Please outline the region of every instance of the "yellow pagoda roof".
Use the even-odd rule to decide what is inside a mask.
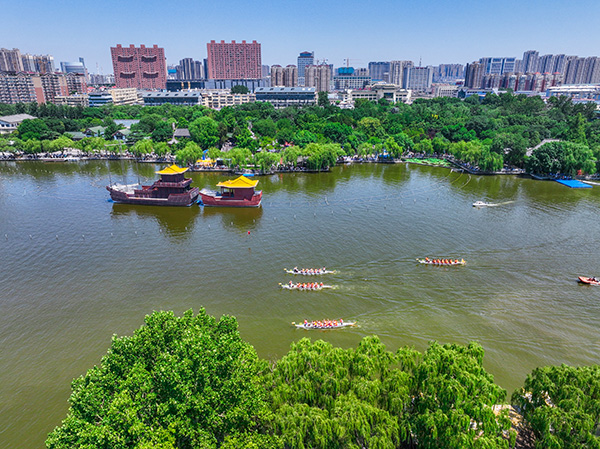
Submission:
[[[158,174],[163,175],[169,175],[180,174],[185,172],[189,169],[187,168],[181,168],[174,164],[168,167],[167,167],[162,170],[155,172]]]
[[[247,177],[243,175],[233,180],[228,180],[217,184],[217,187],[234,188],[252,188],[257,185],[258,181],[251,180]]]

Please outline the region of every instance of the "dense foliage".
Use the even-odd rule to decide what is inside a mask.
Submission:
[[[513,402],[521,407],[524,416],[537,436],[536,445],[537,449],[600,448],[600,437],[598,433],[600,422],[600,366],[582,367],[572,367],[563,365],[537,368],[527,377],[523,390],[513,393]]]
[[[179,319],[170,312],[158,312],[146,317],[145,324],[130,337],[113,338],[111,347],[99,366],[90,369],[87,374],[73,381],[70,410],[61,427],[57,427],[48,437],[47,444],[48,448],[176,448],[247,447],[269,447],[272,439],[255,432],[267,409],[258,374],[263,364],[251,346],[239,337],[236,319],[224,316],[218,322],[201,310],[195,317],[190,310]]]
[[[504,392],[482,368],[483,349],[474,343],[466,347],[433,343],[423,355],[411,348],[402,348],[396,353],[389,352],[377,337],[365,337],[355,349],[334,348],[328,342],[303,339],[293,345],[289,353],[271,367],[257,357],[252,347],[240,339],[235,318],[225,317],[218,321],[201,311],[195,316],[190,310],[179,319],[170,312],[155,312],[132,337],[113,338],[111,347],[101,363],[73,382],[67,419],[48,436],[48,448],[225,448],[244,447],[267,448],[400,448],[404,447],[503,448],[509,445],[502,433],[507,430],[505,417],[492,414],[490,406],[503,400]]]
[[[505,93],[499,95],[489,94],[481,99],[475,95],[464,100],[453,98],[418,99],[411,105],[357,100],[354,109],[339,109],[324,98],[317,106],[276,110],[271,104],[259,102],[224,108],[217,111],[198,106],[190,107],[167,105],[152,107],[107,105],[100,108],[88,108],[30,104],[0,105],[0,114],[28,113],[39,118],[22,124],[9,145],[8,139],[0,139],[0,151],[16,150],[33,153],[68,144],[51,143],[67,131],[81,131],[94,126],[107,126],[106,139],[120,127],[113,121],[119,119],[140,119],[132,128],[127,140],[132,144],[148,137],[152,142],[144,150],[156,154],[156,145],[169,141],[173,126],[189,128],[193,140],[203,151],[212,148],[223,150],[234,148],[250,151],[250,157],[241,158],[246,164],[265,167],[271,160],[255,157],[258,152],[280,152],[292,145],[301,158],[309,158],[308,146],[332,144],[340,145],[340,154],[362,156],[388,154],[395,157],[411,152],[426,154],[445,154],[486,171],[496,171],[505,166],[526,167],[538,172],[593,173],[599,169],[600,149],[600,125],[594,104],[574,104],[566,97],[551,97],[546,104],[541,98]],[[103,149],[106,142],[68,142],[69,148]],[[530,162],[526,151],[540,144],[545,139],[561,140],[561,148],[543,146],[532,152]],[[186,149],[185,139],[165,150],[175,154]],[[228,150],[212,154],[230,161]],[[549,164],[549,154],[558,158],[558,164]],[[189,151],[187,156],[180,156],[178,160],[190,162]],[[562,143],[578,145],[573,147]]]

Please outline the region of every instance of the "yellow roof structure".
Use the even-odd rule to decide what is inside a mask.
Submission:
[[[199,159],[196,161],[196,165],[205,166],[212,165],[216,162],[215,161],[209,158],[204,160]]]
[[[187,168],[181,168],[174,164],[168,167],[167,167],[162,170],[155,172],[158,174],[163,175],[171,175],[180,174],[185,172],[189,169]]]
[[[234,188],[253,188],[257,185],[258,181],[251,180],[247,177],[243,175],[233,180],[228,180],[217,184],[217,187]]]

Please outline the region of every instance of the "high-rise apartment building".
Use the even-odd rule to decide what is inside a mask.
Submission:
[[[0,71],[13,72],[23,72],[23,65],[20,50],[15,48],[11,50],[2,48],[0,50]]]
[[[310,52],[306,51],[300,53],[297,59],[298,77],[299,81],[299,85],[304,86],[305,84],[305,68],[310,65],[314,65],[314,52]]]
[[[111,53],[116,84],[117,88],[125,88],[132,87],[140,89],[166,89],[166,84],[167,74],[166,61],[164,49],[157,46],[149,47],[142,45],[139,48],[132,45],[123,48],[120,44],[115,47],[111,47]]]
[[[516,71],[516,58],[512,57],[483,57],[485,58],[480,58],[479,62],[482,66],[484,74],[488,74],[501,75],[505,73],[512,73]]]
[[[433,83],[441,83],[454,82],[459,79],[464,79],[464,66],[461,64],[441,64],[438,66],[433,67]]]
[[[404,86],[404,77],[405,69],[414,66],[414,63],[411,61],[390,61],[389,82],[399,86]]]
[[[525,51],[523,55],[521,71],[525,73],[535,73],[539,71],[539,52],[534,50]]]
[[[279,65],[275,65],[271,67],[271,86],[290,87],[298,87],[298,68],[294,65],[289,65],[285,67],[285,68]]]
[[[403,87],[406,89],[418,91],[427,91],[431,89],[432,82],[433,76],[433,71],[432,67],[428,66],[429,67],[406,67],[403,82],[404,83]]]
[[[369,73],[373,81],[384,81],[389,82],[390,62],[369,62],[368,65]]]
[[[465,81],[464,83],[465,87],[478,89],[481,88],[482,84],[483,77],[485,73],[485,69],[484,65],[480,62],[473,62],[466,65],[465,72]]]
[[[247,44],[245,40],[240,43],[233,42],[227,43],[222,40],[219,44],[212,40],[207,46],[207,67],[209,79],[221,79],[225,80],[236,79],[259,79],[262,77],[261,68],[261,45],[255,41]]]
[[[327,92],[330,90],[331,78],[331,69],[330,65],[324,64],[319,65],[306,66],[305,70],[305,83],[306,87],[314,87],[316,92]]]
[[[36,94],[32,79],[30,75],[23,73],[0,73],[0,103],[12,104],[21,103],[29,103],[37,101]],[[10,72],[15,72],[11,70]]]
[[[178,66],[176,66],[177,80],[199,80],[204,79],[204,69],[201,62],[197,61],[192,58],[185,58],[180,60]]]

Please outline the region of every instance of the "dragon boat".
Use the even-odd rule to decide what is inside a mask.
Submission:
[[[330,289],[334,287],[330,285],[323,285],[315,283],[311,284],[301,283],[293,284],[295,283],[283,284],[279,283],[280,287],[284,289],[293,290],[312,291],[316,291],[326,289]]]
[[[297,329],[304,329],[308,330],[315,329],[335,329],[354,326],[357,322],[347,322],[340,319],[339,321],[335,320],[331,320],[309,321],[305,320],[303,323],[299,323],[291,322]]]
[[[304,269],[306,268],[299,269],[295,268],[290,270],[290,269],[285,268],[284,271],[289,274],[300,275],[310,276],[328,274],[334,274],[336,270],[326,270],[325,268],[313,269]]]
[[[589,285],[600,285],[600,279],[599,279],[595,277],[591,277],[579,276],[578,278],[578,282],[583,283]]]
[[[417,259],[418,263],[425,264],[443,266],[465,265],[467,262],[463,259],[457,260],[459,259],[432,259],[426,258],[424,259]]]

